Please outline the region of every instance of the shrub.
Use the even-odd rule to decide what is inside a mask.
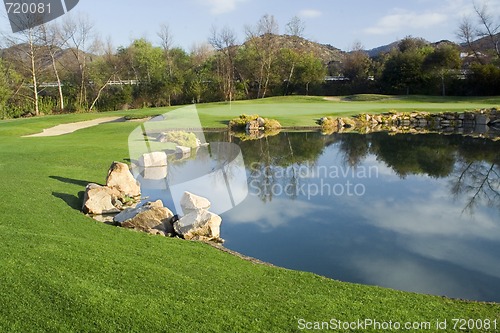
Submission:
[[[182,131],[172,131],[164,133],[166,141],[174,143],[178,145],[193,148],[198,146],[197,139],[196,135],[194,133],[190,132],[190,133]]]
[[[247,123],[251,121],[255,120],[260,117],[257,115],[247,115],[243,114],[238,117],[232,119],[229,123],[229,128],[232,130],[245,130],[246,126]]]

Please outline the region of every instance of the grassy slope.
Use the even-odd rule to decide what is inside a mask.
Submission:
[[[81,201],[79,195],[87,182],[104,182],[107,169],[112,161],[127,159],[127,136],[138,123],[110,123],[58,137],[36,138],[19,138],[21,134],[32,133],[50,124],[88,119],[102,115],[75,115],[0,122],[0,170],[2,177],[0,202],[0,332],[78,331],[113,332],[119,331],[222,332],[236,331],[261,332],[297,332],[297,318],[322,322],[329,319],[354,320],[368,318],[397,321],[431,321],[448,318],[500,318],[500,305],[463,302],[372,287],[337,282],[311,274],[255,265],[221,252],[203,244],[151,236],[100,224],[84,216],[78,211]],[[253,103],[242,102],[244,109],[253,110]],[[157,110],[146,110],[151,114],[162,113]],[[202,108],[206,117],[210,106]],[[256,103],[257,108],[268,103]]]

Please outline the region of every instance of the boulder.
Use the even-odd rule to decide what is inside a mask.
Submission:
[[[162,201],[157,201],[155,202],[150,202],[136,209],[128,209],[114,217],[114,221],[122,227],[148,232],[152,229],[160,230],[164,233],[172,233],[172,227],[169,220],[173,217],[173,213],[168,208],[164,207]]]
[[[156,167],[167,166],[167,155],[165,152],[161,151],[156,151],[158,152],[154,152],[143,154],[139,159],[139,166],[146,168],[152,167]]]
[[[96,215],[109,214],[119,213],[121,208],[122,204],[119,199],[121,195],[121,192],[115,188],[112,188],[105,186],[98,185],[98,184],[91,183],[86,186],[83,203],[82,209],[83,213]]]
[[[222,221],[222,217],[203,209],[201,210],[193,211],[183,217],[174,223],[174,229],[176,233],[184,237],[184,239],[191,240],[198,240],[209,241],[224,242],[220,237],[220,226]]]
[[[476,121],[476,125],[487,125],[490,121],[488,115],[484,114],[477,114],[475,119]]]
[[[186,155],[190,155],[191,153],[191,149],[190,147],[182,146],[176,146],[176,153],[179,154]]]
[[[113,162],[108,172],[106,183],[107,187],[116,189],[121,193],[120,198],[128,197],[133,198],[139,197],[141,194],[140,184],[138,182],[133,176],[129,169],[128,165],[124,163],[117,162]]]
[[[266,120],[264,118],[260,117],[259,116],[256,120],[257,123],[259,127],[264,127],[266,123]]]
[[[245,126],[246,131],[259,130],[261,128],[260,123],[258,120],[253,120],[248,122],[247,121],[246,128]]]
[[[210,208],[211,204],[209,200],[203,197],[199,196],[196,195],[186,191],[183,195],[180,201],[180,205],[184,214],[188,214],[195,211],[202,210],[207,210]]]

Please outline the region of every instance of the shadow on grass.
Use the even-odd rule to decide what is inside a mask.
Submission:
[[[84,191],[80,191],[77,196],[71,194],[56,192],[52,192],[53,196],[62,200],[71,208],[76,210],[81,211],[82,207],[83,199],[84,195]]]
[[[80,180],[63,177],[57,176],[49,176],[49,178],[57,180],[66,183],[81,186],[86,187],[87,185],[87,184],[91,183],[90,181]]]

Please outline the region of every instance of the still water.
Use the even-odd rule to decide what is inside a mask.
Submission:
[[[240,204],[222,214],[221,234],[227,248],[287,268],[312,272],[338,280],[386,287],[407,291],[484,301],[500,301],[500,142],[453,135],[414,135],[378,133],[369,135],[339,134],[324,136],[319,133],[289,132],[258,140],[247,141],[231,138],[240,147],[246,171],[248,194]],[[198,157],[183,162],[176,167],[192,168],[200,158],[206,166],[210,150],[205,154],[201,151]],[[228,133],[206,133],[207,141],[229,141]],[[157,191],[150,194],[165,200],[165,193]]]

